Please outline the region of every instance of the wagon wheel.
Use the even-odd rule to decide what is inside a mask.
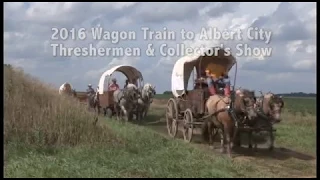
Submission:
[[[178,130],[178,110],[176,100],[172,98],[170,98],[167,104],[166,116],[167,126],[168,134],[173,138],[175,138]]]
[[[184,127],[183,131],[184,141],[187,142],[191,142],[193,134],[193,127],[194,129],[193,120],[193,115],[191,110],[189,109],[187,109],[184,114]]]

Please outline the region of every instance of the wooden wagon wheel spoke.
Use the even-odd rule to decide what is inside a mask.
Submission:
[[[170,98],[167,104],[167,108],[166,115],[167,127],[168,133],[171,137],[175,138],[178,130],[178,113],[177,104],[175,100],[176,99]]]
[[[191,110],[189,109],[187,109],[184,114],[184,129],[183,131],[184,141],[189,142],[191,142],[193,135],[193,127],[194,129],[193,120],[193,115]]]

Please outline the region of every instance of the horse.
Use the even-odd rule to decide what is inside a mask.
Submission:
[[[72,87],[70,83],[66,82],[65,83],[61,85],[59,89],[59,93],[60,95],[64,94],[68,95],[72,95],[73,91],[72,93]]]
[[[256,107],[259,113],[258,112],[258,117],[255,122],[254,127],[261,128],[261,127],[265,127],[270,130],[269,139],[269,146],[268,148],[271,152],[274,148],[274,137],[272,131],[271,133],[273,124],[281,122],[281,113],[282,109],[284,106],[284,102],[281,96],[276,95],[270,92],[263,94],[260,90],[261,96],[257,99],[256,106]],[[255,151],[257,151],[257,142],[252,137],[252,131],[250,131],[248,135],[250,136],[248,138],[249,144],[248,143],[249,148],[252,148],[252,141],[254,141],[255,148],[254,146]]]
[[[150,85],[152,84],[146,83],[141,90],[141,96],[138,100],[138,107],[140,108],[137,110],[141,112],[141,118],[145,118],[148,112],[150,105],[153,101],[153,99],[156,93],[155,88],[155,86]]]
[[[271,122],[273,123],[277,123],[281,122],[281,113],[282,109],[284,106],[284,102],[281,96],[276,95],[270,92],[263,95],[263,99],[258,103],[257,104],[258,109],[260,106],[260,110],[265,116],[270,117]]]
[[[118,120],[120,119],[120,115],[123,114],[125,116],[125,120],[128,121],[132,120],[133,114],[133,112],[138,103],[139,93],[138,88],[133,84],[128,84],[127,87],[121,90],[119,89],[115,91],[114,91],[113,95],[114,105],[115,112]]]
[[[238,133],[234,131],[234,127],[237,126],[237,120],[235,114],[240,112],[246,116],[251,120],[257,117],[257,113],[254,110],[254,105],[255,101],[254,96],[254,92],[244,89],[243,90],[234,92],[233,91],[235,100],[231,110],[230,107],[231,103],[231,98],[219,95],[214,95],[210,96],[206,103],[206,109],[209,115],[212,115],[207,118],[202,126],[202,136],[204,140],[208,142],[210,147],[213,148],[213,140],[218,130],[219,131],[221,142],[221,153],[225,152],[225,148],[224,144],[227,144],[227,152],[229,157],[231,157],[231,150],[233,146],[233,141],[237,134]],[[235,112],[230,112],[232,110]]]
[[[92,107],[95,111],[96,112],[99,114],[100,114],[100,107],[101,109],[100,105],[99,96],[99,91],[96,91],[93,97],[92,106]]]

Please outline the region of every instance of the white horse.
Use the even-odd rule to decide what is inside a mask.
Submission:
[[[59,90],[59,94],[62,95],[63,94],[72,95],[73,93],[72,87],[70,83],[66,82],[60,86]]]
[[[135,84],[129,83],[127,83],[129,84],[125,87],[129,89],[131,88],[137,90],[138,90],[137,86]]]
[[[120,119],[120,116],[124,115],[126,120],[128,121],[132,120],[133,116],[133,113],[134,115],[137,108],[136,108],[138,103],[137,102],[139,97],[140,97],[138,89],[136,85],[132,84],[128,84],[127,87],[121,90],[122,89],[118,89],[113,93],[114,103],[114,107],[116,115],[118,120]],[[137,115],[136,115],[137,117],[139,116]]]
[[[155,86],[153,86],[149,83],[146,83],[143,87],[141,91],[141,98],[139,98],[138,103],[139,106],[142,114],[142,118],[146,117],[147,114],[151,103],[152,103],[154,97],[156,93],[155,88]]]

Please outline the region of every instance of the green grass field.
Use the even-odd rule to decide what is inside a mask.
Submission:
[[[289,112],[293,114],[301,114],[304,116],[309,114],[316,115],[316,98],[308,97],[284,97],[285,103],[285,109]],[[158,99],[168,99],[172,97],[172,95],[170,94],[157,94],[156,97]]]
[[[168,99],[172,97],[174,97],[170,94],[156,94],[155,98],[160,99]]]
[[[303,115],[301,116],[306,116],[310,114],[315,115],[316,115],[316,98],[304,98],[296,97],[293,97],[289,98],[285,98],[285,105],[289,112],[295,115],[295,114],[300,113]]]
[[[276,139],[276,149],[274,153],[267,153],[263,150],[254,155],[247,153],[233,159],[228,158],[220,153],[210,151],[207,146],[194,143],[188,144],[179,139],[168,138],[165,131],[158,131],[146,125],[137,125],[130,123],[122,123],[101,117],[96,125],[94,122],[94,115],[84,110],[83,106],[74,99],[59,96],[54,89],[48,87],[39,81],[27,76],[21,72],[14,71],[10,68],[5,68],[5,81],[4,144],[5,148],[4,163],[4,177],[11,177],[143,177],[289,177],[316,177],[316,121],[314,100],[303,100],[305,104],[301,105],[301,100],[286,99],[286,108],[283,113],[283,121],[277,126]],[[158,120],[162,122],[164,117],[165,96],[159,96],[160,102],[154,102],[150,113],[145,121],[150,122]],[[300,113],[292,114],[291,111],[299,111]],[[159,128],[165,130],[164,125]]]

